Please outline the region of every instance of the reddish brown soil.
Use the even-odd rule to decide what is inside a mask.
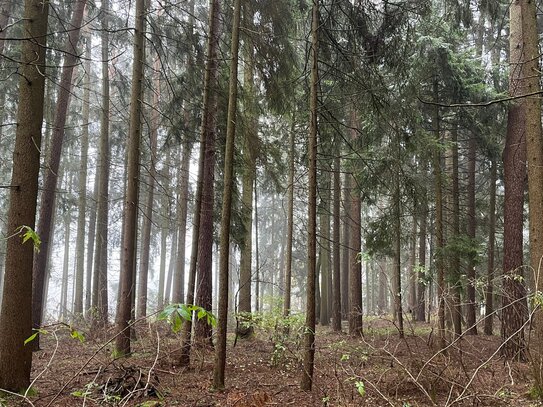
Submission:
[[[365,323],[365,337],[356,339],[344,334],[333,333],[326,327],[319,327],[317,334],[314,384],[312,392],[301,391],[299,387],[302,351],[299,338],[293,338],[275,347],[270,339],[272,332],[259,331],[250,339],[239,340],[233,348],[233,337],[229,344],[225,391],[212,391],[211,386],[214,353],[208,349],[193,349],[191,369],[178,368],[179,338],[163,325],[139,326],[135,352],[131,358],[112,360],[112,346],[101,347],[112,336],[111,332],[87,333],[85,344],[70,338],[66,330],[59,330],[55,336],[50,334],[42,339],[42,350],[34,354],[33,378],[39,375],[33,386],[34,394],[26,401],[14,396],[2,396],[5,405],[64,406],[231,406],[403,406],[535,406],[539,404],[528,397],[531,384],[529,367],[525,364],[509,363],[499,358],[499,336],[466,337],[451,346],[446,353],[436,353],[433,331],[428,324],[409,325],[405,339],[400,339],[392,323],[383,319],[374,319]]]

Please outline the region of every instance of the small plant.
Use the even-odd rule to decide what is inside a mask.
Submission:
[[[85,343],[85,336],[79,331],[73,328],[71,325],[62,322],[53,325],[50,327],[57,327],[64,328],[70,331],[70,337],[74,339],[78,339],[81,343]],[[24,346],[36,339],[39,334],[45,335],[49,335],[50,331],[44,328],[33,328],[34,333],[30,336],[24,340]]]
[[[236,315],[237,320],[241,328],[258,332],[267,336],[273,347],[269,363],[273,366],[278,366],[282,364],[290,347],[298,349],[302,341],[305,326],[304,321],[304,316],[301,314],[290,314],[284,317],[283,313],[282,300],[279,298],[275,298],[270,301],[273,306],[271,311],[254,313],[243,312]]]
[[[197,305],[183,304],[170,304],[161,312],[159,314],[157,318],[160,321],[167,321],[174,333],[178,333],[181,329],[183,321],[191,321],[193,312],[195,313],[198,320],[205,319],[208,324],[214,327],[216,326],[216,317],[209,311]]]
[[[361,397],[364,397],[366,393],[366,391],[365,387],[364,382],[360,381],[355,381],[355,386],[358,392]]]

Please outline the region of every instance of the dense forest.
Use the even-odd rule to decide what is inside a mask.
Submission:
[[[0,0],[0,384],[0,405],[65,406],[75,405],[162,406],[535,406],[543,403],[543,149],[539,37],[543,34],[541,3],[534,0],[98,0]]]

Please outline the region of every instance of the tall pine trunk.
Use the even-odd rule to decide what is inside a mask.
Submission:
[[[209,15],[209,33],[206,54],[206,65],[204,81],[203,108],[200,138],[200,150],[197,185],[196,189],[194,211],[191,255],[186,304],[193,304],[195,296],[195,285],[197,266],[199,259],[199,239],[201,226],[204,176],[205,162],[208,139],[214,139],[217,125],[217,117],[216,113],[217,107],[218,63],[217,55],[219,46],[220,12],[220,4],[218,0],[210,0]],[[192,320],[188,320],[183,323],[180,366],[188,366],[190,362],[192,327]]]
[[[146,13],[144,0],[136,0],[134,43],[133,49],[132,84],[130,103],[129,136],[127,143],[128,154],[126,179],[127,183],[125,202],[123,236],[123,258],[119,283],[119,290],[120,294],[118,310],[116,318],[116,331],[118,335],[115,342],[116,352],[122,355],[128,355],[131,351],[131,341],[129,323],[132,319],[132,303],[134,294],[133,290],[135,269],[138,203],[141,125],[143,68],[144,64],[144,22]]]
[[[101,34],[102,72],[102,97],[99,152],[99,166],[96,219],[96,226],[94,260],[92,293],[93,323],[100,325],[106,325],[108,318],[108,301],[107,281],[108,247],[109,182],[110,164],[109,129],[110,119],[110,90],[108,57],[109,53],[109,0],[102,0],[102,30]]]
[[[309,104],[310,114],[308,141],[308,234],[307,263],[306,302],[306,316],[303,343],[304,352],[303,361],[303,369],[301,381],[301,390],[308,391],[312,390],[314,368],[316,315],[315,308],[316,279],[317,237],[317,154],[318,122],[318,76],[319,24],[319,0],[313,1],[311,33],[311,57],[310,100]]]
[[[88,29],[85,36],[85,54],[87,59],[85,62],[85,74],[83,96],[82,118],[83,124],[81,138],[80,162],[78,182],[78,212],[76,244],[76,259],[74,306],[74,314],[77,319],[83,315],[83,299],[85,260],[85,235],[87,204],[87,181],[89,138],[90,104],[90,93],[92,69],[91,58],[91,34]]]
[[[56,106],[50,150],[49,160],[46,166],[47,170],[44,176],[44,183],[41,198],[37,231],[42,240],[41,249],[34,258],[33,273],[32,312],[34,327],[40,327],[42,320],[46,274],[54,208],[55,195],[57,186],[59,169],[62,152],[67,114],[72,86],[72,80],[73,72],[78,60],[77,45],[79,41],[86,0],[76,0],[69,26],[68,37],[64,47],[65,53]],[[39,338],[34,343],[34,347],[39,347]]]
[[[226,360],[226,349],[229,279],[229,257],[231,217],[232,211],[232,192],[234,180],[233,173],[235,140],[236,122],[238,69],[240,20],[241,8],[241,0],[235,0],[233,12],[230,71],[226,141],[224,157],[224,180],[220,235],[219,282],[219,293],[218,316],[216,350],[213,381],[213,388],[218,389],[224,388]]]
[[[35,223],[40,159],[41,136],[44,108],[45,78],[45,60],[48,12],[49,5],[39,0],[26,0],[24,14],[24,30],[27,40],[22,41],[17,122],[11,183],[18,187],[10,189],[10,196],[7,229],[9,234],[16,233],[23,224],[34,230]],[[21,245],[21,232],[7,240],[7,247],[2,304],[0,312],[0,388],[14,392],[24,391],[30,383],[32,348],[23,344],[32,332],[32,273],[34,248],[31,241]]]

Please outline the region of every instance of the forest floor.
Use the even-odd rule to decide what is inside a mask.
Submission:
[[[68,330],[60,330],[42,337],[40,350],[34,354],[32,377],[35,381],[27,398],[1,395],[0,406],[137,406],[142,407],[165,406],[226,406],[249,407],[272,406],[495,406],[530,406],[543,405],[530,399],[531,378],[528,364],[506,362],[499,357],[500,338],[496,336],[467,336],[451,344],[445,353],[436,352],[434,330],[430,324],[406,323],[405,338],[401,340],[392,321],[381,318],[365,319],[364,338],[353,338],[345,334],[334,333],[327,327],[319,327],[317,331],[314,383],[312,392],[300,391],[302,348],[301,329],[286,339],[277,334],[277,329],[258,329],[250,339],[239,339],[235,345],[233,335],[229,339],[225,391],[211,390],[214,353],[209,349],[193,349],[191,369],[177,367],[180,339],[162,323],[139,326],[132,358],[112,359],[112,345],[103,346],[113,336],[111,332],[86,332],[87,339],[84,343],[70,337]]]

